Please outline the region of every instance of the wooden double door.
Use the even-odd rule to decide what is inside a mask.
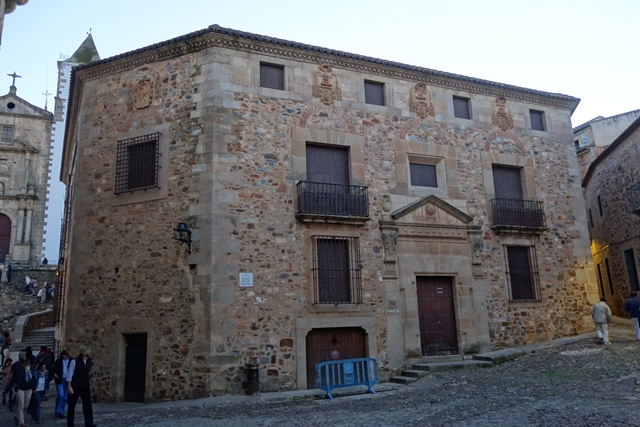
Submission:
[[[458,353],[458,341],[454,306],[453,283],[453,278],[444,276],[418,276],[416,282],[421,346],[422,356],[452,355]]]
[[[311,330],[307,335],[306,344],[307,389],[313,389],[317,387],[316,364],[325,361],[367,357],[366,342],[366,333],[361,327],[345,327],[343,328],[320,328]]]

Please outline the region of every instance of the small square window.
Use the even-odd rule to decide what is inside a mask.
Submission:
[[[365,92],[365,103],[368,104],[384,106],[385,105],[384,88],[384,83],[374,82],[365,80],[364,84]]]
[[[13,142],[14,134],[14,127],[10,126],[2,126],[0,140],[0,142],[5,143],[9,143]]]
[[[541,131],[545,131],[544,120],[544,113],[541,111],[534,110],[530,110],[531,129]]]
[[[410,182],[412,186],[429,187],[434,188],[438,188],[436,165],[428,164],[410,163]]]
[[[505,251],[507,271],[506,276],[508,281],[510,294],[510,300],[515,302],[536,301],[541,301],[541,294],[536,256],[534,246],[518,245],[505,245]]]
[[[280,65],[268,64],[264,63],[260,63],[260,86],[266,88],[281,90],[285,90],[284,77],[284,66]]]
[[[313,275],[315,303],[324,304],[357,304],[362,302],[361,293],[361,266],[358,237],[346,237],[312,236],[313,242]]]
[[[454,115],[456,118],[471,119],[470,110],[470,99],[468,98],[453,96]]]
[[[116,168],[115,194],[148,189],[158,187],[159,151],[159,144],[160,132],[118,141],[117,149]]]

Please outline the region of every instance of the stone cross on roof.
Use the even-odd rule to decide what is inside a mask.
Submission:
[[[6,74],[9,76],[13,78],[12,86],[15,86],[15,82],[16,78],[21,78],[22,76],[17,75],[15,71],[11,74]]]

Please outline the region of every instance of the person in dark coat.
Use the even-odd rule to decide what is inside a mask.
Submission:
[[[68,369],[71,359],[67,350],[68,349],[62,349],[59,358],[55,360],[52,371],[57,393],[55,407],[55,418],[66,418],[65,409],[68,398],[68,388],[66,380]]]
[[[74,427],[75,409],[78,398],[82,398],[83,413],[84,415],[85,427],[96,427],[93,421],[93,412],[91,400],[90,383],[91,376],[92,360],[87,356],[88,350],[85,346],[82,346],[77,357],[70,362],[67,374],[68,400],[67,423],[67,427]]]
[[[637,297],[637,292],[633,291],[630,295],[630,298],[625,302],[624,309],[629,313],[630,317],[634,323],[635,330],[638,340],[640,340],[640,326],[639,322],[640,310],[640,298]]]

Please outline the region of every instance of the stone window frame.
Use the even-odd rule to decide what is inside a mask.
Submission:
[[[473,120],[474,116],[472,109],[472,105],[471,98],[468,96],[456,95],[452,95],[451,100],[451,112],[453,117],[457,119],[468,120]],[[455,104],[456,100],[462,101],[466,101],[468,117],[463,117],[456,115],[456,111]]]
[[[157,187],[158,183],[159,161],[159,140],[162,134],[156,133],[153,133],[131,138],[117,140],[116,157],[116,181],[114,193],[118,195],[129,192],[139,191],[143,191]]]
[[[14,126],[6,125],[2,125],[1,129],[0,142],[4,144],[8,144],[12,143],[15,137],[15,128]],[[7,130],[9,131],[5,131],[5,129]]]
[[[545,132],[547,131],[548,127],[546,121],[546,115],[544,111],[543,110],[529,109],[529,114],[527,117],[529,128],[534,131]],[[537,115],[539,114],[540,116],[540,120],[542,128],[543,129],[535,128],[534,127],[532,117],[532,115]]]
[[[541,271],[544,271],[537,256],[537,252],[536,247],[539,242],[535,239],[526,239],[515,237],[507,237],[502,240],[502,264],[504,273],[503,282],[504,280],[505,298],[509,307],[539,307],[543,306],[544,302],[542,283]],[[538,274],[537,283],[540,299],[533,301],[512,300],[511,295],[510,280],[507,274],[508,269],[506,248],[509,246],[526,246],[534,249],[536,256],[536,263],[535,268]]]
[[[259,74],[258,72],[259,80],[259,84],[260,88],[281,91],[287,91],[286,67],[285,65],[263,61],[260,61],[259,66]],[[277,87],[265,86],[262,79],[263,73],[263,69],[267,69],[265,68],[269,67],[274,70],[276,69],[281,70],[282,74],[281,77],[281,81],[282,87]]]
[[[521,171],[521,181],[524,200],[538,200],[535,184],[535,163],[533,158],[514,154],[505,153],[481,152],[481,160],[483,175],[483,179],[487,200],[488,201],[495,198],[495,189],[493,175],[493,165],[498,165],[519,168]]]
[[[314,289],[312,304],[322,306],[331,306],[336,305],[353,306],[362,304],[362,287],[363,283],[362,276],[362,261],[360,248],[361,244],[359,236],[350,236],[342,234],[338,235],[326,235],[319,230],[316,232],[310,233],[312,254],[312,281]],[[347,302],[321,302],[321,274],[319,270],[320,258],[325,255],[318,250],[318,241],[328,241],[335,240],[347,242],[348,252],[346,259],[348,267],[348,286],[351,299]],[[355,295],[352,291],[356,290]],[[355,259],[351,258],[355,255]]]
[[[384,107],[387,106],[386,84],[383,82],[376,81],[368,79],[364,79],[363,84],[364,102],[368,105],[372,105]],[[368,102],[367,99],[367,84],[370,87],[380,87],[382,94],[382,103]],[[370,99],[369,101],[374,101]]]
[[[118,141],[142,136],[155,133],[159,133],[158,144],[158,150],[159,154],[158,161],[158,170],[157,187],[143,190],[117,194],[112,193],[111,206],[117,206],[163,199],[168,197],[169,157],[170,127],[168,122],[160,124],[117,134],[114,139]],[[113,184],[115,189],[115,165],[114,163],[113,174]]]
[[[464,195],[459,191],[457,168],[458,153],[455,148],[431,143],[415,142],[397,139],[395,143],[395,151],[396,187],[393,192],[410,196],[421,197],[432,194],[442,198],[465,199]],[[412,186],[410,180],[410,163],[435,164],[438,186],[434,187]]]
[[[409,188],[415,190],[420,191],[417,189],[428,189],[432,190],[437,189],[445,191],[446,187],[446,176],[444,162],[444,158],[440,157],[427,156],[423,155],[418,155],[407,153],[407,162],[408,180]],[[434,166],[436,175],[436,185],[435,187],[419,185],[414,185],[411,181],[411,164],[417,164]]]
[[[599,193],[596,197],[596,201],[598,209],[599,214],[599,218],[603,218],[604,216],[604,210],[601,196]]]

